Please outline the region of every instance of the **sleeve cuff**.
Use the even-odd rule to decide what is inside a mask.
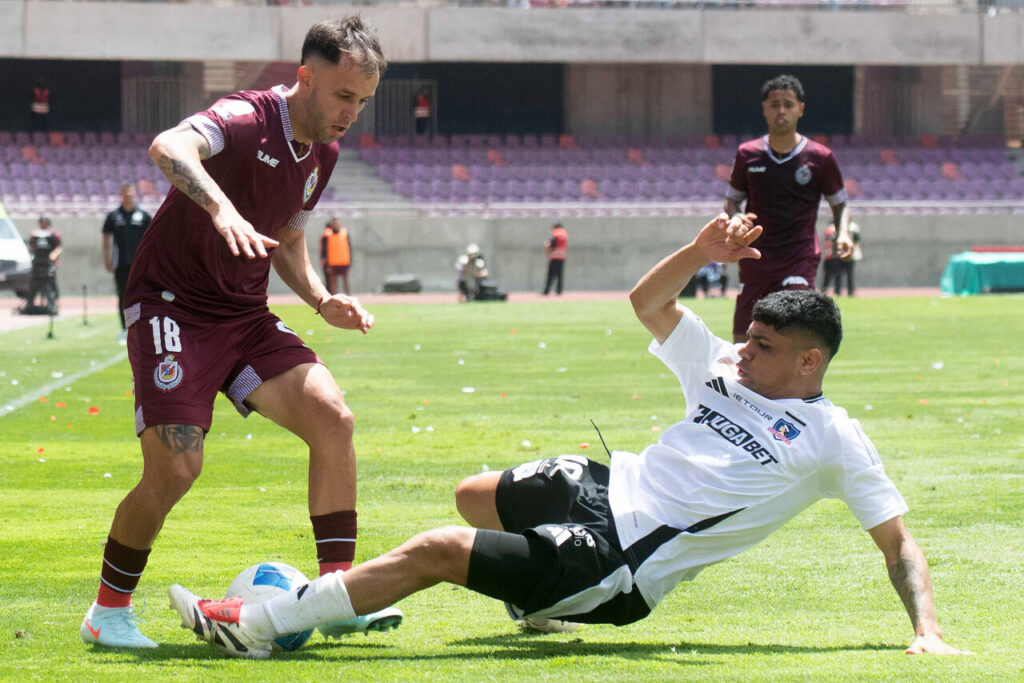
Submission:
[[[211,119],[206,116],[200,114],[196,114],[184,119],[190,126],[206,139],[210,147],[210,157],[214,156],[222,151],[225,146],[225,141],[222,129]]]

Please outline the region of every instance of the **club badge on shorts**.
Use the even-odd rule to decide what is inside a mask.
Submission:
[[[319,166],[316,166],[306,181],[304,189],[304,196],[303,203],[307,202],[311,197],[317,186],[319,175]]]
[[[170,391],[177,387],[181,382],[183,378],[183,369],[177,360],[176,362],[173,354],[168,354],[158,365],[154,373],[154,380],[157,387],[163,391]]]

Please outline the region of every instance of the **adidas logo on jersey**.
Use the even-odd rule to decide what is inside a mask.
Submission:
[[[267,164],[272,167],[276,168],[279,163],[279,160],[271,157],[265,153],[261,150],[257,150],[257,158],[261,161]]]
[[[762,173],[767,171],[766,166],[752,166],[748,168],[748,173]]]

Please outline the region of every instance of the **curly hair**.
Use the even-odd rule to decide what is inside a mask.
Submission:
[[[766,100],[770,92],[776,90],[792,90],[799,102],[804,102],[804,90],[802,84],[795,76],[784,74],[776,77],[764,83],[761,90],[762,97],[762,101]]]

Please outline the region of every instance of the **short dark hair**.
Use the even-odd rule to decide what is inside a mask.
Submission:
[[[306,34],[301,53],[301,64],[306,64],[309,57],[316,56],[337,65],[343,56],[351,60],[362,68],[365,73],[383,76],[388,65],[378,38],[357,14],[339,20],[323,21],[314,24]]]
[[[768,294],[754,304],[752,315],[753,320],[772,327],[779,332],[788,332],[793,331],[809,334],[824,345],[831,359],[838,351],[842,338],[842,327],[840,311],[831,297],[813,290],[784,290]]]
[[[761,90],[762,97],[762,101],[766,100],[770,92],[776,90],[792,90],[799,102],[804,102],[804,91],[801,82],[794,76],[786,74],[782,74],[764,83]]]

